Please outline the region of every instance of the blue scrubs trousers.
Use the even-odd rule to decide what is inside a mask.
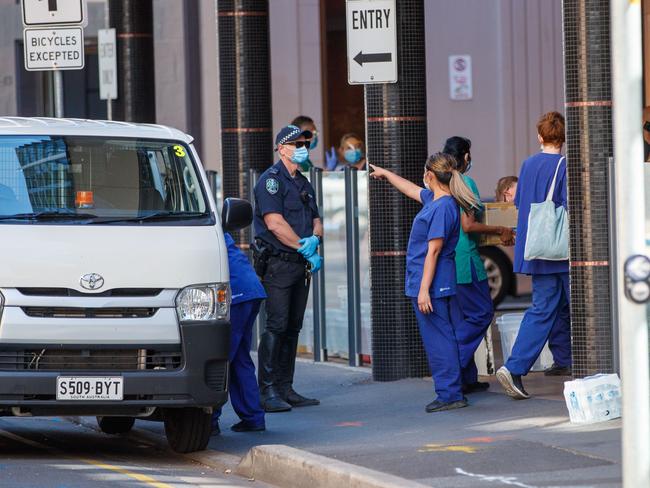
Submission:
[[[463,315],[455,295],[443,298],[432,299],[433,312],[426,315],[420,312],[417,305],[417,298],[411,298],[415,312],[420,332],[429,363],[430,371],[433,377],[435,390],[437,394],[437,399],[446,403],[457,401],[463,399],[461,380],[460,354],[456,333],[457,328],[462,325]]]
[[[262,299],[255,299],[231,305],[231,336],[229,358],[230,367],[229,374],[229,394],[233,409],[241,420],[252,426],[265,426],[264,412],[261,406],[259,391],[255,370],[255,366],[250,355],[252,336],[252,330],[262,302]],[[221,412],[221,408],[213,413],[213,426],[217,423]]]
[[[494,313],[493,304],[487,279],[479,281],[473,263],[471,269],[472,282],[468,284],[457,284],[457,299],[464,316],[464,322],[456,331],[460,352],[460,358],[462,370],[462,381],[466,386],[478,382],[478,371],[474,359],[474,355],[493,319]]]
[[[553,330],[552,342],[554,350],[558,353],[558,357],[563,359],[570,358],[571,350],[569,313],[569,273],[557,273],[545,275],[537,274],[532,275],[532,305],[525,314],[511,354],[505,366],[512,374],[521,375],[526,375],[538,357]]]

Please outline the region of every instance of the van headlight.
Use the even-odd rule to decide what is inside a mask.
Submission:
[[[190,286],[183,289],[179,292],[176,298],[176,309],[180,322],[195,321],[229,320],[229,315],[231,298],[229,283],[215,283],[217,284],[196,285]]]

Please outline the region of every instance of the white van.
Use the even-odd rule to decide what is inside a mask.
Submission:
[[[51,415],[95,415],[105,433],[123,433],[131,429],[135,418],[164,421],[167,438],[174,451],[188,452],[205,448],[210,436],[212,411],[227,400],[230,295],[228,262],[222,227],[209,186],[190,136],[172,128],[156,125],[68,119],[22,118],[0,118],[0,415],[28,416]],[[252,213],[249,202],[233,199],[224,203],[224,228],[231,231],[250,224]]]

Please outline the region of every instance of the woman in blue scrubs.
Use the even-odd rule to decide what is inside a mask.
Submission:
[[[543,202],[546,198],[556,173],[557,177],[553,197],[556,207],[567,206],[566,161],[561,152],[565,139],[564,117],[557,112],[549,112],[541,117],[537,125],[538,137],[542,151],[528,158],[522,165],[515,200],[515,204],[519,210],[515,251],[514,272],[532,275],[532,307],[528,309],[522,321],[519,332],[508,361],[497,373],[497,378],[508,395],[516,399],[525,399],[531,397],[524,388],[521,377],[527,374],[541,352],[549,337],[556,368],[571,368],[571,352],[569,306],[569,261],[524,260],[524,252],[528,234],[528,220],[532,204]]]
[[[229,358],[229,394],[233,409],[241,421],[230,428],[235,432],[265,431],[265,414],[260,401],[259,389],[255,372],[255,366],[250,355],[253,326],[262,302],[266,297],[265,291],[247,257],[236,245],[232,237],[226,233],[224,235],[227,247],[232,297],[231,312],[231,334]],[[221,409],[213,413],[213,434],[220,433],[219,420]]]
[[[477,202],[472,192],[463,181],[459,172],[454,169],[454,159],[448,155],[438,152],[427,160],[423,179],[426,190],[419,189],[421,193],[430,191],[433,195],[416,216],[413,222],[407,250],[405,295],[411,299],[434,381],[437,398],[425,407],[427,412],[436,412],[466,407],[467,402],[463,395],[459,347],[455,333],[463,322],[463,316],[456,298],[456,271],[454,259],[460,227],[459,205],[466,209],[474,208]]]
[[[478,205],[473,211],[467,212],[461,208],[461,225],[458,242],[455,249],[456,293],[464,318],[464,323],[456,331],[459,346],[462,372],[462,389],[465,394],[486,390],[490,383],[478,381],[478,372],[474,359],[474,355],[493,319],[494,311],[486,274],[478,249],[479,233],[500,235],[503,243],[511,245],[513,237],[513,231],[505,227],[487,225],[480,223],[481,202],[479,192],[474,180],[465,174],[471,167],[471,140],[456,136],[446,140],[443,152],[452,156],[454,166],[462,175],[462,179],[472,192]],[[384,178],[405,195],[425,205],[434,200],[434,193],[419,186],[387,170],[371,165],[374,171],[371,175],[376,178]]]

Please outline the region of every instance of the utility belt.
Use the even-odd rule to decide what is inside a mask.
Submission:
[[[306,261],[302,255],[298,253],[293,253],[277,250],[261,239],[256,239],[254,243],[251,246],[253,254],[254,268],[256,273],[259,277],[263,277],[265,275],[269,260],[273,258],[279,259],[283,261],[306,265]]]

